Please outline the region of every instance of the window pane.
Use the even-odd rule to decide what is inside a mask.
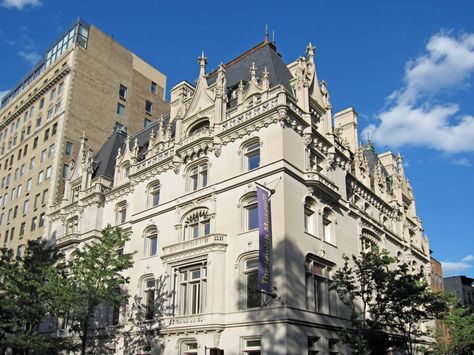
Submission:
[[[258,211],[257,204],[255,204],[247,207],[248,217],[248,229],[251,230],[257,228],[258,228]]]
[[[150,256],[152,256],[157,255],[157,237],[155,236],[150,238]]]
[[[209,235],[210,233],[210,223],[209,221],[205,221],[204,224],[203,228],[204,230],[204,235]]]
[[[159,204],[160,199],[160,195],[159,190],[158,191],[154,191],[152,195],[152,202],[153,206],[155,206]]]
[[[256,292],[258,277],[258,272],[256,271],[248,274],[247,275],[247,308],[250,308],[259,307],[261,304],[260,294]]]
[[[258,150],[257,151],[247,154],[248,164],[248,170],[250,170],[258,168],[260,164],[260,154]]]

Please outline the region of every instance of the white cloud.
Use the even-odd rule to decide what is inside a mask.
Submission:
[[[452,163],[455,165],[463,166],[465,167],[469,167],[471,166],[471,162],[466,158],[461,158],[454,160]],[[473,255],[473,259],[474,261],[474,257]]]
[[[30,64],[33,65],[37,63],[40,60],[41,56],[35,51],[21,51],[17,53],[20,56],[26,61]]]
[[[470,262],[474,261],[474,255],[467,255],[459,261],[455,262],[440,262],[442,263],[443,273],[445,276],[449,276],[457,274],[461,274],[472,267],[472,265]]]
[[[467,86],[474,70],[474,34],[464,34],[457,38],[445,33],[440,33],[431,37],[426,46],[427,53],[407,63],[404,76],[404,86],[399,90],[391,94],[388,98],[388,107],[377,115],[377,124],[371,124],[363,131],[363,135],[368,135],[378,144],[397,148],[404,145],[422,146],[448,153],[454,153],[474,151],[474,116],[468,115],[456,116],[460,109],[458,105],[453,103],[432,103],[434,96],[442,92],[444,96],[456,90]]]
[[[24,7],[29,6],[36,7],[40,7],[42,4],[40,0],[4,0],[1,2],[1,6],[8,8],[15,8],[18,10],[23,10]]]
[[[470,268],[471,266],[470,264],[463,262],[442,262],[443,275],[447,276],[457,274],[462,272]]]

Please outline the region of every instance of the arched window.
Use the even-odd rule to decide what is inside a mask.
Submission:
[[[247,142],[242,146],[243,157],[244,161],[243,162],[243,166],[245,171],[249,171],[258,168],[260,165],[260,143],[258,138],[254,138]]]
[[[155,312],[155,301],[156,281],[153,275],[149,275],[142,279],[142,302],[144,309],[144,314],[145,320],[153,320]]]
[[[252,193],[245,195],[241,202],[242,228],[243,231],[249,231],[255,229],[259,227],[258,208],[256,193]]]
[[[258,281],[258,259],[256,255],[251,255],[253,256],[248,256],[241,259],[240,264],[241,277],[240,278],[241,285],[238,290],[241,290],[240,301],[240,309],[248,309],[252,308],[261,307],[262,303],[261,296],[257,291]]]
[[[148,190],[148,206],[152,207],[155,206],[159,205],[160,199],[160,190],[161,186],[159,181],[155,181],[148,185],[147,192]]]
[[[144,234],[145,238],[145,254],[147,257],[156,256],[158,253],[158,232],[157,227],[153,226],[146,229]]]
[[[184,219],[184,231],[183,240],[190,240],[211,234],[211,226],[209,213],[207,208],[199,208],[194,210],[193,210],[186,215]]]
[[[200,120],[192,125],[189,130],[189,135],[193,135],[204,130],[209,129],[210,125],[209,119],[207,118],[203,118],[205,119]]]
[[[195,191],[202,188],[206,187],[208,184],[208,164],[206,161],[193,165],[188,168],[188,191]]]
[[[317,234],[316,225],[317,225],[316,218],[317,213],[316,212],[316,203],[312,198],[308,197],[305,199],[304,210],[304,228],[305,232],[310,234],[315,235]]]
[[[323,211],[323,228],[324,240],[329,243],[334,244],[335,244],[335,218],[334,214],[332,210],[326,207]]]
[[[362,228],[361,239],[361,250],[363,253],[367,253],[373,251],[374,247],[378,247],[379,241],[380,243],[380,239],[377,235],[370,231],[364,228],[363,230]]]
[[[331,268],[334,264],[321,258],[311,254],[306,256],[305,263],[305,291],[306,305],[307,309],[315,312],[322,313],[336,314],[337,310],[337,294],[336,290],[331,290],[329,286],[330,282],[330,276]]]
[[[115,208],[116,221],[115,221],[117,226],[118,225],[123,223],[126,221],[127,211],[127,205],[126,201],[121,201],[123,202],[118,203]]]

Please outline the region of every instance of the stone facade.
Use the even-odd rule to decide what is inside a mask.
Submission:
[[[132,297],[139,296],[147,307],[157,293],[166,294],[160,339],[139,351],[168,354],[208,354],[209,348],[224,349],[225,354],[346,354],[351,352],[338,339],[337,328],[347,323],[348,311],[328,287],[332,272],[343,264],[343,255],[355,254],[376,244],[415,268],[430,271],[429,245],[416,212],[413,191],[405,175],[401,157],[388,152],[378,155],[372,145],[359,145],[356,112],[351,108],[333,114],[326,81],[318,81],[314,46],[308,45],[306,55],[289,64],[283,62],[273,43],[266,40],[210,74],[206,72],[206,57],[199,57],[199,74],[195,87],[184,80],[171,89],[170,115],[137,134],[128,136],[118,131],[94,155],[83,138],[77,164],[67,183],[63,200],[51,209],[50,237],[69,255],[83,243],[99,237],[101,229],[108,224],[117,225],[132,234],[126,251],[136,251],[133,268],[125,273],[131,278],[126,290]],[[273,238],[273,283],[275,298],[255,293],[256,265],[259,247],[255,192],[258,184],[272,190],[271,207]],[[120,335],[129,327],[129,309],[122,309],[115,353],[124,353],[127,347]]]
[[[32,73],[3,99],[0,114],[0,176],[1,186],[0,209],[0,240],[3,245],[21,254],[27,241],[42,237],[48,222],[46,218],[48,207],[63,195],[65,179],[77,158],[80,138],[85,131],[90,148],[97,150],[113,131],[116,122],[134,133],[143,128],[145,118],[153,122],[169,109],[164,99],[166,77],[98,29],[79,20],[62,38],[55,43]],[[124,104],[125,112],[123,116],[117,114],[117,104]],[[147,100],[152,103],[152,114],[145,112],[145,104]],[[124,97],[119,96],[120,85],[126,87]],[[153,81],[156,85],[154,92],[150,89]]]
[[[469,309],[474,310],[474,287],[473,285],[474,279],[466,276],[452,276],[443,278],[445,289],[448,292],[454,293],[457,295],[460,305]]]

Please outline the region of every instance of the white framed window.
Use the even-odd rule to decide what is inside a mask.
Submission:
[[[196,340],[195,339],[191,339],[189,340],[185,340],[181,342],[180,349],[180,355],[197,355],[198,353],[198,344]]]
[[[153,320],[155,313],[155,299],[156,285],[156,281],[153,276],[145,278],[142,282],[143,282],[142,303],[144,307],[144,314],[145,320]]]
[[[127,205],[126,201],[122,201],[116,205],[115,212],[116,210],[116,225],[124,223],[126,221],[127,213]]]
[[[243,302],[241,302],[242,307],[240,308],[247,309],[261,307],[262,303],[261,296],[259,292],[257,292],[258,280],[258,257],[253,257],[251,258],[245,258],[242,260],[241,271],[241,279],[244,287],[241,289],[245,292],[241,297]]]
[[[335,217],[333,211],[330,209],[326,207],[323,211],[323,227],[324,241],[325,241],[331,244],[335,244]]]
[[[258,207],[256,193],[251,193],[243,198],[241,203],[242,215],[242,231],[248,231],[253,230],[259,227]]]
[[[121,84],[120,83],[119,90],[119,97],[125,99],[127,96],[127,87]]]
[[[262,353],[261,340],[260,336],[256,336],[254,337],[245,337],[241,338],[241,350],[242,348],[241,354],[246,355],[259,355]]]
[[[160,190],[161,186],[159,181],[155,181],[148,185],[148,206],[152,207],[155,206],[159,205],[160,201]]]
[[[330,290],[330,275],[332,264],[333,263],[327,262],[323,259],[313,255],[308,255],[305,260],[305,290],[306,308],[314,312],[329,314],[336,314],[337,310],[337,294],[336,290]]]
[[[196,165],[192,166],[188,169],[188,191],[195,191],[202,188],[206,187],[208,184],[208,162],[204,162]]]
[[[200,132],[205,132],[203,131],[209,130],[210,126],[210,122],[208,118],[204,118],[196,122],[191,125],[188,131],[188,135],[190,136],[196,134]]]
[[[317,235],[317,217],[316,219],[317,213],[317,207],[316,203],[312,198],[308,197],[305,199],[304,210],[304,228],[305,232],[313,235]]]
[[[194,210],[193,210],[186,215],[184,219],[183,240],[190,240],[205,236],[211,234],[211,228],[210,217],[207,208],[199,208]]]
[[[153,227],[148,228],[145,232],[145,254],[147,257],[156,256],[158,253],[158,232],[157,228],[153,226]]]
[[[50,167],[47,167],[45,175],[45,179],[49,179],[51,177],[52,171],[52,166],[48,166]]]
[[[248,171],[253,170],[259,167],[260,165],[260,143],[258,139],[253,139],[245,144],[243,147],[244,165],[244,169]]]
[[[205,263],[188,266],[180,268],[176,268],[174,274],[175,280],[174,284],[176,288],[175,290],[177,304],[173,307],[179,315],[187,315],[204,313],[206,310],[207,288],[207,264]]]

